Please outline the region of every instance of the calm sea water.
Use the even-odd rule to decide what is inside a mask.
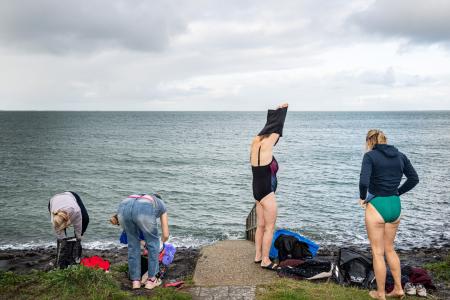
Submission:
[[[87,247],[111,247],[118,244],[119,229],[109,224],[108,220],[124,197],[132,193],[159,192],[167,204],[173,243],[178,245],[197,246],[218,240],[243,238],[246,218],[254,203],[251,187],[251,170],[249,164],[249,146],[252,136],[263,128],[266,112],[0,112],[0,248],[42,246],[54,243],[47,207],[48,199],[56,193],[72,189],[80,194],[92,218],[85,238]],[[382,128],[391,142],[410,158],[420,177],[420,184],[411,192],[402,197],[403,219],[397,239],[401,249],[416,246],[438,246],[449,242],[450,154],[450,112],[289,112],[286,120],[284,136],[276,148],[275,155],[280,164],[278,192],[279,214],[277,226],[300,232],[322,245],[367,244],[362,210],[357,204],[359,171],[364,149],[365,134],[369,128]]]

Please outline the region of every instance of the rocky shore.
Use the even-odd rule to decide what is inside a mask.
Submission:
[[[34,269],[46,271],[53,269],[56,253],[55,247],[46,248],[15,250],[0,250],[0,271],[12,271],[18,273],[27,273]],[[166,277],[166,281],[184,280],[192,278],[197,260],[200,254],[200,249],[194,248],[182,248],[178,248],[173,263],[171,264]],[[419,267],[422,267],[424,264],[442,261],[449,255],[450,246],[438,248],[419,248],[408,250],[400,250],[398,251],[402,264]],[[83,256],[90,256],[97,255],[110,261],[113,266],[127,263],[127,248],[114,248],[109,250],[91,249],[83,249]],[[334,261],[338,253],[338,248],[334,249],[320,249],[318,255],[319,259]],[[435,281],[438,295],[445,298],[450,295],[448,283]],[[128,289],[129,284],[124,276],[123,289]],[[361,251],[369,253],[369,249],[358,249]]]
[[[53,247],[45,248],[23,249],[19,250],[13,249],[0,250],[0,271],[11,271],[19,273],[25,273],[34,269],[46,271],[52,269],[56,256],[56,249]],[[409,250],[399,250],[397,251],[403,264],[414,266],[421,266],[427,263],[431,263],[443,260],[450,252],[450,245],[439,248],[417,248]],[[170,269],[169,275],[174,278],[192,275],[200,250],[197,248],[188,248],[178,247],[176,255]],[[90,256],[97,255],[110,261],[112,265],[119,264],[127,262],[127,248],[113,248],[108,250],[92,249],[83,249],[83,256]],[[318,253],[319,258],[331,260],[334,260],[338,253],[338,248],[334,249],[321,248]],[[361,251],[370,253],[369,249],[358,249]]]
[[[48,248],[27,249],[19,250],[0,250],[0,271],[12,271],[18,273],[25,273],[34,269],[45,271],[51,270],[54,266],[54,262],[56,258],[56,250],[53,246]],[[178,248],[175,256],[167,275],[167,280],[175,280],[188,277],[193,274],[195,266],[200,250],[193,248]],[[113,248],[108,250],[92,249],[83,249],[83,257],[88,257],[96,255],[111,262],[112,266],[127,263],[127,248]]]

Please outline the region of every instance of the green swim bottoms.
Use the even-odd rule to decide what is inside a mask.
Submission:
[[[395,195],[396,196],[392,196],[382,197],[378,196],[372,199],[370,202],[379,213],[382,217],[386,223],[391,223],[395,221],[400,217],[401,211],[401,206],[400,197]]]

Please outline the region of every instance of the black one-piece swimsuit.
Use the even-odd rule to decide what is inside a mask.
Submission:
[[[272,161],[268,165],[260,166],[260,155],[261,145],[258,151],[258,166],[252,166],[253,180],[252,187],[253,185],[253,195],[256,200],[260,201],[266,196],[271,193],[276,191],[277,185],[277,179],[276,174],[278,170],[278,164],[274,156],[272,156]]]

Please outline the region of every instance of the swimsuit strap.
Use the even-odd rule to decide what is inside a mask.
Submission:
[[[258,166],[260,166],[260,154],[261,146],[260,144],[258,151]]]

